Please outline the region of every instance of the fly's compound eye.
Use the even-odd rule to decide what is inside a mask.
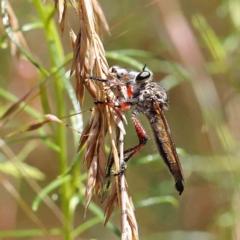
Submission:
[[[146,71],[142,71],[144,72],[141,72],[137,75],[136,80],[139,81],[148,79],[151,75],[150,72]]]

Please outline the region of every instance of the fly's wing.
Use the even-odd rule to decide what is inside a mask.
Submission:
[[[173,140],[166,118],[162,109],[161,109],[157,100],[153,100],[153,111],[150,111],[145,113],[149,121],[153,131],[158,150],[164,161],[168,167],[175,180],[176,184],[175,185],[179,193],[180,196],[184,189],[183,183],[184,179],[184,178],[181,166],[179,159]]]

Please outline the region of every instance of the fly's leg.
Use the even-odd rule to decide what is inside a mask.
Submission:
[[[114,85],[123,86],[124,86],[128,87],[129,85],[128,83],[124,82],[119,79],[114,80],[116,79],[107,80],[109,79],[103,79],[98,77],[92,76],[88,76],[89,79],[97,81],[106,83]]]
[[[87,76],[89,79],[101,82],[107,83],[109,81],[106,79],[102,79],[98,77],[92,76]]]
[[[129,149],[124,151],[124,162],[121,167],[121,170],[117,173],[114,175],[120,175],[124,173],[126,166],[126,162],[128,162],[133,156],[134,155],[147,143],[148,137],[146,130],[143,127],[138,119],[134,116],[132,116],[132,120],[134,124],[135,129],[139,140],[139,144]]]
[[[124,162],[126,162],[142,148],[146,143],[148,139],[148,136],[146,131],[143,127],[138,119],[134,116],[132,116],[132,120],[134,124],[135,129],[139,140],[139,144],[138,145],[127,150],[123,153],[126,155],[124,159]]]
[[[112,167],[114,163],[114,157],[113,159],[112,148],[111,150],[108,158],[107,165],[105,171],[105,181],[104,186],[105,184],[104,191],[105,192],[107,192],[110,186],[111,182],[111,176],[119,175],[117,174],[112,174],[111,171]],[[103,104],[118,110],[118,109],[121,111],[125,111],[127,110],[125,109],[130,107],[130,104],[126,103],[120,103],[116,102],[116,103],[104,101],[98,100],[94,100],[94,103],[97,104]],[[119,136],[120,132],[118,128],[117,129],[117,137],[117,141],[119,145]],[[102,201],[103,201],[105,193],[103,193],[102,196]],[[122,165],[121,167],[120,166],[121,170],[123,169]],[[125,167],[124,165],[124,169],[125,171]],[[121,114],[120,115],[121,117]]]
[[[103,202],[108,194],[108,191],[110,187],[112,180],[112,176],[111,172],[113,164],[114,164],[114,160],[112,152],[112,150],[111,148],[108,156],[107,164],[105,170],[105,175],[104,186],[101,196],[101,202]],[[117,139],[120,139],[118,138],[119,134],[119,130],[117,128]]]
[[[135,130],[137,134],[139,140],[139,144],[129,149],[124,151],[124,162],[121,167],[120,171],[114,174],[115,176],[123,174],[125,170],[126,166],[126,162],[128,162],[130,158],[138,152],[146,143],[148,139],[148,136],[146,131],[143,127],[140,122],[136,117],[135,115],[132,115],[132,120],[134,124]],[[105,104],[111,107],[113,107],[121,109],[123,111],[125,111],[131,107],[131,102],[126,102],[118,104],[111,103],[104,101],[94,101],[95,104]]]
[[[89,79],[101,82],[107,83],[111,84],[110,83],[115,85],[122,86],[126,86],[127,84],[123,82],[122,82],[119,80],[114,80],[114,79],[112,80],[104,79],[94,76],[88,76]]]
[[[94,100],[94,104],[104,104],[110,107],[120,109],[124,112],[127,112],[131,107],[131,103],[127,102],[116,104],[115,104],[111,102],[104,101],[98,100]]]

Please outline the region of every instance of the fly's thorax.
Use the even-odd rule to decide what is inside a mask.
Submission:
[[[152,109],[153,109],[153,102],[158,102],[161,109],[167,110],[169,109],[168,102],[169,104],[168,96],[166,92],[160,84],[156,82],[149,82],[139,88],[135,90],[136,95],[133,96],[136,96],[138,99],[139,103],[145,107],[143,108]]]
[[[164,110],[169,110],[170,106],[169,108],[169,100],[168,95],[164,88],[157,82],[153,82],[149,85],[151,85],[151,89],[152,89],[155,100],[159,103],[160,108]]]
[[[153,92],[153,93],[157,99],[163,103],[167,103],[169,102],[168,95],[164,88],[157,82],[153,82],[149,84],[148,88],[151,88]]]

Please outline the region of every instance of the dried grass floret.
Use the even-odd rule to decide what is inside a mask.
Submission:
[[[75,1],[71,1],[72,6],[79,15],[79,21],[80,25],[78,34],[76,36],[69,23],[69,30],[70,38],[73,48],[73,57],[71,69],[71,74],[75,71],[76,85],[76,94],[81,105],[83,106],[85,89],[88,91],[94,100],[101,100],[109,102],[117,102],[117,98],[110,88],[107,89],[104,83],[89,80],[88,77],[94,75],[104,79],[108,78],[108,71],[109,67],[105,55],[105,51],[102,43],[99,37],[101,34],[101,26],[108,32],[109,28],[101,8],[97,1],[79,0],[77,10]],[[115,173],[119,172],[120,166],[120,161],[123,161],[123,139],[120,149],[120,160],[116,144],[116,125],[119,127],[122,140],[125,133],[124,124],[125,118],[122,112],[116,109],[103,104],[97,104],[93,109],[90,117],[81,136],[79,143],[78,151],[80,151],[85,144],[86,146],[84,161],[87,167],[88,173],[85,196],[86,200],[86,210],[92,198],[93,193],[99,193],[103,191],[105,180],[106,159],[105,146],[105,136],[109,135],[113,158],[114,158]],[[120,207],[122,219],[122,239],[138,239],[137,223],[134,214],[134,209],[127,186],[126,180],[124,175],[116,175],[113,182],[111,192],[108,198],[105,213],[106,214],[105,225],[110,217],[116,205]],[[62,4],[61,10],[65,5],[67,1],[58,1],[58,9],[60,4]],[[62,14],[61,20],[63,18],[64,10],[57,12]]]

